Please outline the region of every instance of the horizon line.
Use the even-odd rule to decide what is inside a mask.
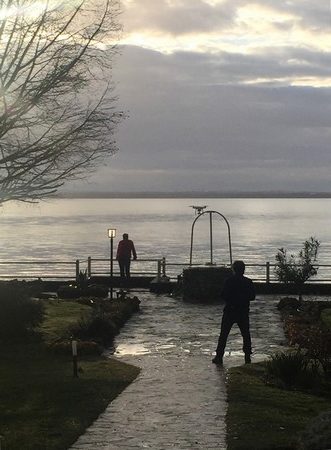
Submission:
[[[56,198],[331,198],[331,192],[323,191],[266,191],[260,190],[262,191],[140,191],[136,192],[132,191],[118,191],[114,192],[106,191],[87,191],[77,192],[73,191],[69,192],[60,192],[55,195]]]

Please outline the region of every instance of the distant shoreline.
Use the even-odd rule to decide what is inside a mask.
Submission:
[[[314,198],[331,198],[331,192],[280,192],[274,191],[266,192],[262,191],[244,192],[234,192],[236,191],[222,192],[209,191],[203,192],[186,192],[181,192],[76,192],[58,193],[55,198],[71,199],[81,199],[86,198],[101,199],[140,198],[188,198],[272,198],[307,198],[305,199]]]

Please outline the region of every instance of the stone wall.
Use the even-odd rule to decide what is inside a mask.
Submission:
[[[225,281],[232,273],[231,269],[223,267],[211,266],[207,267],[193,267],[183,270],[183,298],[185,301],[206,303],[213,302],[221,302],[220,294],[222,290]]]

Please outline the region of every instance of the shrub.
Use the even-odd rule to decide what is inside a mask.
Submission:
[[[324,325],[327,329],[331,331],[331,308],[326,308],[322,311],[321,312],[321,320]]]
[[[300,299],[302,292],[302,286],[308,279],[317,274],[317,269],[313,265],[316,261],[320,243],[315,237],[311,237],[303,243],[303,248],[296,257],[292,254],[288,256],[287,250],[283,248],[279,249],[276,255],[276,267],[275,272],[279,281],[286,283],[292,283],[296,286]]]
[[[75,325],[71,329],[73,336],[81,340],[93,340],[99,342],[103,345],[107,345],[111,343],[115,336],[118,332],[118,328],[111,319],[110,316],[99,311],[95,311],[90,317],[82,319]]]
[[[44,306],[41,301],[29,298],[25,292],[21,289],[9,286],[0,286],[0,338],[3,339],[11,337],[19,337],[24,335],[42,322],[44,314]]]
[[[68,299],[75,299],[81,297],[81,289],[80,289],[75,286],[68,286],[64,285],[66,286],[60,286],[57,292],[59,298]]]
[[[285,309],[286,311],[291,312],[297,312],[299,309],[301,305],[301,303],[298,299],[291,297],[285,297],[281,298],[277,306],[277,308],[281,311]]]
[[[307,358],[307,357],[301,350],[296,351],[282,352],[274,354],[266,363],[266,367],[267,381],[272,382],[286,389],[302,388],[303,389],[311,389],[319,382],[321,377],[319,368],[317,364]]]
[[[296,320],[299,315],[300,317],[300,314],[302,306],[302,301],[292,297],[283,297],[285,298],[281,298],[277,305],[277,308],[280,312],[281,318],[286,322],[287,319]]]
[[[95,297],[104,298],[108,296],[108,288],[104,286],[92,285],[86,287],[74,286],[60,286],[57,293],[59,298],[70,299],[75,299],[83,297]]]
[[[111,344],[114,338],[124,324],[131,316],[134,312],[138,311],[140,302],[137,297],[126,297],[125,300],[117,299],[112,301],[99,299],[94,299],[93,306],[93,311],[90,317],[80,320],[78,324],[71,328],[70,331],[76,339],[87,340],[91,339],[101,343],[102,345],[106,346]]]
[[[80,289],[84,289],[88,287],[88,281],[87,271],[85,270],[84,272],[80,271],[78,275],[77,285]]]
[[[327,411],[322,413],[318,416],[312,420],[306,429],[302,434],[299,440],[299,444],[298,448],[301,450],[316,450],[331,449],[331,411]]]
[[[309,356],[313,358],[319,362],[323,368],[325,374],[331,374],[331,332],[323,330],[318,326],[313,326],[308,329],[307,335],[307,339],[305,344],[305,348],[307,348]]]
[[[84,290],[83,294],[88,296],[91,297],[105,298],[109,296],[108,295],[109,290],[107,286],[99,285],[90,285]]]
[[[326,375],[331,374],[331,331],[323,328],[316,320],[311,322],[311,316],[307,317],[295,316],[290,316],[285,319],[284,324],[285,331],[290,345],[296,345],[300,348],[306,350],[307,357],[316,361],[321,365]]]

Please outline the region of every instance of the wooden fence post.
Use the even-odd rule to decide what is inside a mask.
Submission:
[[[162,260],[158,260],[157,263],[157,279],[159,280],[161,277],[161,272]]]
[[[166,259],[164,256],[162,259],[162,276],[165,277],[166,277]]]
[[[89,279],[91,276],[91,272],[92,272],[91,268],[92,264],[92,260],[91,256],[89,256],[87,262],[88,262],[87,271],[87,275]]]
[[[270,262],[266,262],[266,283],[269,284],[270,282]]]
[[[77,259],[75,263],[76,269],[76,280],[78,283],[79,278],[80,268],[79,260]]]

